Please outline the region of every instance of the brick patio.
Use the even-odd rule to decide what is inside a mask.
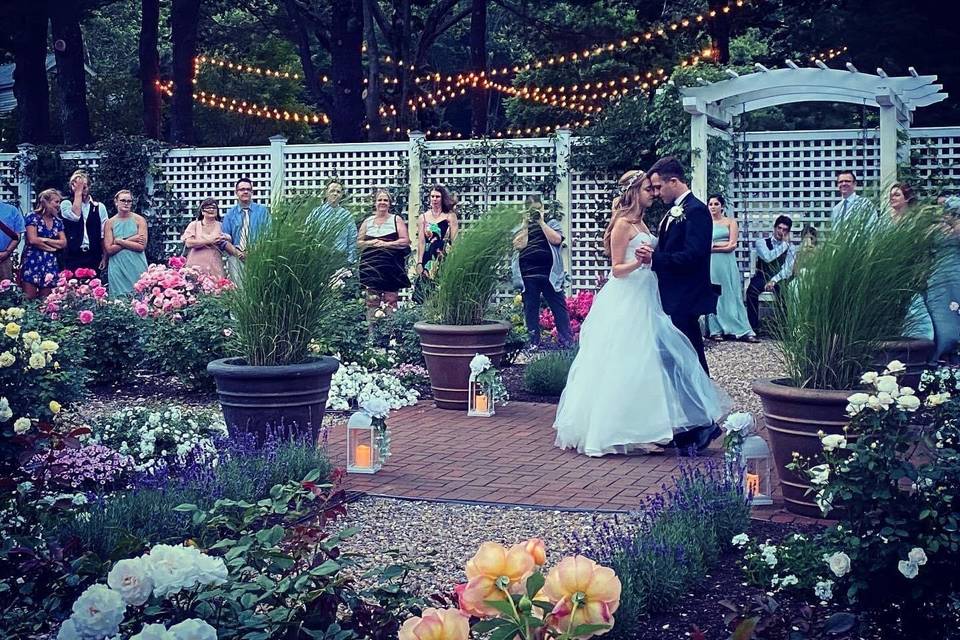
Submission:
[[[668,451],[647,455],[592,458],[554,447],[553,419],[557,406],[552,404],[514,402],[499,409],[492,418],[467,417],[463,412],[436,409],[429,400],[391,414],[391,456],[381,471],[372,475],[348,474],[344,488],[373,495],[412,499],[458,501],[575,509],[627,511],[637,507],[643,497],[661,492],[663,484],[669,484],[682,459]],[[341,421],[329,432],[329,451],[336,466],[346,466],[345,425]],[[814,522],[775,508],[754,509],[754,517],[780,522]],[[694,464],[710,458],[719,459],[722,454],[719,440]]]

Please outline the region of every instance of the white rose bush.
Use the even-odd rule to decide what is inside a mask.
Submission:
[[[951,599],[960,587],[957,569],[960,564],[960,436],[960,371],[949,367],[923,372],[917,389],[899,383],[906,366],[894,360],[883,371],[866,373],[861,377],[862,388],[849,396],[846,409],[850,421],[841,434],[819,434],[823,452],[817,461],[804,459],[797,454],[789,468],[805,473],[811,485],[811,493],[824,514],[837,522],[811,538],[796,536],[778,544],[750,544],[743,538],[736,539],[744,550],[743,569],[753,583],[774,590],[788,589],[822,601],[841,597],[849,604],[874,610],[878,615],[894,614],[925,631],[949,627]]]
[[[326,408],[339,411],[355,410],[368,400],[376,399],[385,401],[391,410],[414,405],[419,399],[419,392],[412,388],[405,387],[397,377],[385,371],[370,370],[357,363],[350,363],[341,366],[332,376]]]

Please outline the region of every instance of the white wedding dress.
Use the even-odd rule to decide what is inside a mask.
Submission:
[[[676,433],[717,421],[730,411],[732,400],[711,381],[700,365],[694,348],[662,310],[656,274],[646,267],[632,271],[626,278],[610,277],[596,296],[590,311],[581,328],[579,350],[569,372],[566,386],[562,394],[555,419],[556,446],[573,449],[590,456],[651,449],[653,444],[667,444]],[[625,259],[633,261],[635,249],[643,242],[656,245],[656,237],[641,232],[628,243]]]

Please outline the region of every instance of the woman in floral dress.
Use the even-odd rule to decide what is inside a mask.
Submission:
[[[38,195],[36,210],[25,219],[26,235],[26,246],[23,253],[23,263],[21,271],[22,285],[26,299],[34,299],[48,296],[54,285],[58,272],[56,252],[65,248],[67,243],[63,223],[59,216],[61,195],[57,189],[46,189]]]

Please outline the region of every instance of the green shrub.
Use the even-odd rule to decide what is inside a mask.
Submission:
[[[538,357],[528,364],[524,372],[524,388],[531,393],[541,395],[560,395],[565,387],[569,370],[576,355],[576,350],[562,350],[564,351],[548,352]]]
[[[342,363],[360,361],[366,349],[369,337],[369,333],[365,317],[365,304],[362,296],[341,296],[338,303],[322,319],[315,339],[318,353],[326,355],[337,355]]]
[[[422,352],[419,336],[413,328],[414,324],[423,318],[422,308],[415,305],[409,305],[398,308],[394,313],[382,318],[371,324],[370,342],[374,347],[386,350],[392,354],[395,362],[389,364],[390,367],[403,363],[417,365],[421,365],[425,363]]]
[[[136,319],[136,325],[145,335],[145,361],[149,370],[166,375],[176,376],[179,380],[196,389],[214,389],[214,384],[206,369],[208,362],[231,355],[236,347],[234,322],[227,310],[222,296],[206,295],[200,297],[195,304],[184,307],[178,314],[179,318],[172,315],[162,315],[156,318]]]
[[[101,384],[123,382],[129,380],[131,373],[143,363],[143,336],[140,332],[136,316],[132,312],[127,299],[110,301],[93,309],[95,318],[89,325],[82,325],[73,317],[63,314],[63,318],[70,329],[83,335],[83,342],[85,349],[84,366],[89,369],[95,382]]]

